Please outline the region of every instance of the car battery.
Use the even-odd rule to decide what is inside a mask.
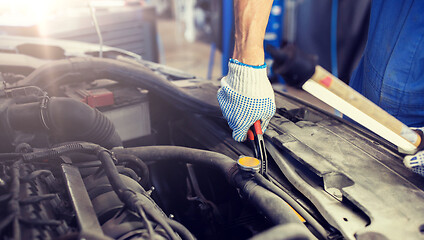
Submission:
[[[112,121],[118,134],[119,134],[124,144],[129,141],[133,142],[145,137],[151,135],[150,115],[149,111],[148,90],[127,87],[120,85],[111,85],[100,88],[88,89],[79,89],[74,87],[66,91],[67,96],[81,101],[86,103],[92,107],[97,109],[103,113],[106,117]]]

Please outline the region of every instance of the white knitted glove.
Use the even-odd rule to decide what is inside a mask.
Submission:
[[[223,114],[233,132],[232,136],[236,141],[241,142],[246,140],[247,131],[257,120],[261,120],[262,131],[264,132],[269,122],[276,110],[274,92],[267,76],[266,64],[259,66],[253,66],[245,64],[231,58],[228,65],[229,69],[228,75],[221,79],[221,87],[218,91],[217,97]]]
[[[404,161],[404,165],[409,168],[414,172],[424,177],[424,151],[420,151],[414,155],[411,155],[405,156]]]
[[[403,161],[405,166],[410,169],[414,172],[424,177],[424,150],[422,151],[420,151],[414,155],[408,155],[404,157],[404,161]],[[415,130],[419,130],[424,132],[424,128],[418,128]],[[421,140],[424,141],[424,139]]]

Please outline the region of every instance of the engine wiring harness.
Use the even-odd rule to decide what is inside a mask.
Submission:
[[[182,161],[188,163],[209,165],[224,173],[230,183],[240,191],[241,195],[249,201],[277,226],[254,237],[270,236],[276,233],[290,229],[290,233],[283,239],[309,239],[314,237],[290,207],[277,195],[263,186],[257,175],[239,170],[235,161],[219,153],[182,147],[170,146],[154,146],[130,148],[117,148],[109,150],[96,144],[85,142],[70,142],[46,149],[32,149],[29,145],[25,145],[16,153],[1,153],[0,158],[2,169],[1,181],[4,187],[9,188],[9,193],[1,193],[0,200],[8,206],[2,214],[6,215],[0,223],[1,234],[11,234],[15,239],[20,236],[22,226],[38,229],[38,234],[47,238],[55,238],[59,236],[78,237],[87,236],[91,239],[111,239],[106,229],[111,220],[102,220],[102,210],[98,210],[95,198],[107,192],[100,190],[104,183],[100,180],[96,182],[98,189],[88,180],[92,175],[99,175],[103,172],[115,195],[122,204],[119,210],[114,211],[113,221],[121,221],[135,218],[143,225],[135,225],[134,229],[120,236],[113,236],[113,238],[130,239],[136,236],[146,239],[195,239],[188,229],[178,222],[168,217],[155,202],[150,195],[140,184],[141,180],[137,181],[127,176],[139,176],[135,171],[124,176],[119,169],[119,164],[130,161],[140,167],[137,172],[146,172],[145,163],[141,163],[141,159],[147,159],[151,161]],[[65,194],[60,186],[61,182],[53,171],[40,169],[47,165],[54,169],[64,169],[68,166],[78,167],[81,171],[77,175],[89,175],[84,180],[98,218],[103,227],[103,231],[93,233],[83,227],[84,222],[80,222],[81,232],[68,226],[67,220],[51,220],[56,215],[67,215],[68,223],[75,215],[72,208],[60,206],[61,202],[57,199]],[[49,193],[22,198],[20,190],[25,183],[30,183],[30,189],[36,186],[50,188]],[[35,209],[45,207],[51,216],[43,216],[44,212],[33,218],[24,216],[20,206],[24,204],[30,205]],[[94,173],[84,174],[83,169],[95,168]],[[79,198],[73,195],[73,189],[68,189],[73,201]],[[75,177],[65,171],[64,176],[71,179]],[[78,208],[79,203],[73,203],[74,208]],[[83,221],[82,217],[76,216],[78,221]],[[148,187],[149,183],[144,181],[144,185]],[[85,162],[79,161],[85,156]],[[40,204],[47,201],[49,204]],[[114,202],[110,196],[109,201]],[[70,159],[76,159],[75,163]]]

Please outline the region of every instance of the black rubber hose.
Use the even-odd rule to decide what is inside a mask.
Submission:
[[[258,183],[262,186],[266,188],[274,193],[280,197],[285,201],[299,213],[323,238],[326,238],[329,234],[322,226],[322,225],[317,222],[315,218],[314,218],[290,196],[285,192],[272,183],[265,179],[262,175],[258,174],[255,174],[255,178]]]
[[[114,127],[113,123],[100,112],[96,109],[76,100],[68,98],[51,98],[48,102],[45,110],[41,111],[40,102],[14,105],[9,107],[7,111],[7,119],[13,129],[30,132],[39,131],[43,129],[60,141],[84,141],[96,143],[106,148],[122,146],[122,142]]]
[[[232,159],[220,153],[183,147],[175,146],[146,146],[144,147],[139,147],[129,148],[121,149],[123,148],[111,149],[116,154],[132,154],[143,160],[147,162],[168,161],[178,161],[186,163],[190,163],[203,164],[210,165],[218,169],[223,173],[224,173],[230,183],[232,183],[233,179],[233,174],[236,168],[236,162]]]
[[[226,176],[228,181],[236,187],[239,188],[249,201],[267,216],[274,224],[295,223],[307,230],[307,229],[290,207],[278,196],[256,183],[253,178],[245,179],[239,174],[234,174],[236,170],[236,164],[234,160],[222,154],[214,152],[174,146],[149,146],[145,147],[141,147],[122,149],[113,149],[112,151],[117,154],[133,154],[147,161],[178,161],[196,164],[205,164],[210,165],[218,169]]]
[[[140,178],[134,170],[130,168],[127,168],[123,166],[117,166],[118,172],[123,175],[125,175],[129,177],[134,180],[134,181],[139,182]]]
[[[267,216],[270,221],[276,225],[282,224],[293,223],[297,223],[302,226],[303,224],[298,217],[293,211],[288,204],[287,204],[279,197],[273,193],[264,188],[251,179],[246,181],[240,180],[242,188],[241,189],[242,195],[246,197],[256,208],[263,212],[264,215]]]
[[[102,165],[100,161],[90,161],[88,162],[81,162],[73,163],[72,165],[77,167],[81,169],[82,168],[93,168],[100,167]]]
[[[103,168],[111,184],[112,188],[118,196],[121,201],[127,204],[128,204],[128,199],[132,199],[135,194],[132,190],[125,185],[119,175],[119,173],[111,156],[109,152],[104,151],[98,152],[98,156],[102,163]],[[132,206],[133,202],[129,202],[130,208],[135,211],[137,209],[136,208]]]
[[[213,116],[222,116],[218,106],[194,97],[171,83],[162,75],[155,73],[141,64],[139,66],[133,63],[128,63],[121,61],[110,59],[90,57],[84,58],[72,58],[55,61],[50,62],[37,69],[29,75],[23,80],[19,82],[19,86],[28,86],[35,85],[45,90],[52,96],[56,96],[59,87],[66,83],[85,82],[90,82],[99,79],[110,79],[122,83],[144,88],[162,97],[170,103],[179,108],[190,111]]]
[[[150,175],[148,167],[141,159],[133,155],[129,154],[115,154],[115,156],[118,160],[119,163],[125,162],[129,162],[132,163],[138,167],[141,171],[141,179],[142,177],[141,183],[143,187],[150,187]]]
[[[13,159],[21,157],[24,154],[20,153],[0,153],[0,160],[13,160]]]

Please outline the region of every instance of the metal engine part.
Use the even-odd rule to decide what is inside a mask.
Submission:
[[[1,182],[0,193],[0,201],[6,207],[1,210],[0,232],[3,239],[159,239],[176,239],[168,234],[162,227],[163,222],[159,224],[150,218],[142,217],[120,199],[110,177],[102,168],[108,166],[96,161],[88,162],[72,163],[69,157],[48,153],[39,161],[30,162],[21,158],[19,153],[1,154],[0,175]],[[154,202],[140,184],[141,177],[137,173],[137,169],[133,170],[125,167],[125,161],[116,165],[117,173],[125,187],[124,191],[130,191],[134,195],[150,200],[144,207],[148,206],[161,214],[164,220],[168,218]],[[34,149],[34,153],[49,152],[51,149]],[[24,144],[22,149],[29,152],[33,151],[29,146]]]

